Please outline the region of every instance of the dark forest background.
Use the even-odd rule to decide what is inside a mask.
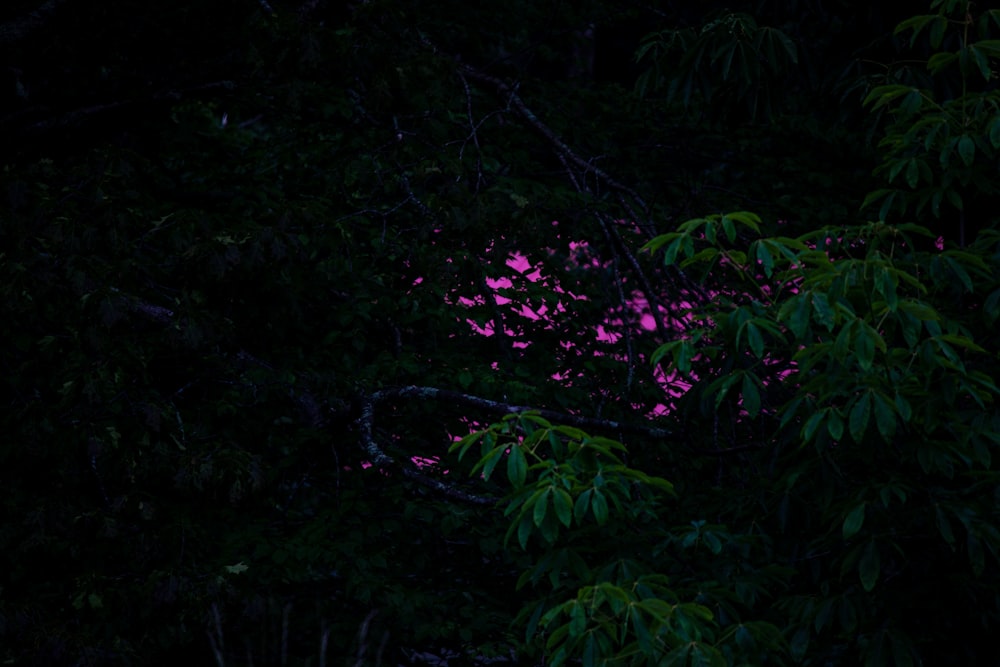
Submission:
[[[988,665],[996,658],[981,649],[1000,626],[1000,482],[992,457],[1000,443],[997,323],[1000,312],[998,197],[1000,11],[983,2],[851,3],[834,0],[703,2],[461,2],[214,0],[198,3],[8,0],[0,10],[0,658],[9,665],[470,665]]]

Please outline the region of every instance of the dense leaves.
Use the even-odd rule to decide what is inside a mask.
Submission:
[[[86,665],[219,664],[496,664],[666,665],[991,664],[978,647],[1000,624],[997,336],[1000,302],[996,169],[1000,135],[996,75],[1000,13],[956,0],[863,9],[840,2],[669,3],[211,2],[194,7],[124,1],[95,8],[69,0],[0,8],[0,49],[5,57],[0,232],[2,526],[0,530],[0,657],[8,664]]]

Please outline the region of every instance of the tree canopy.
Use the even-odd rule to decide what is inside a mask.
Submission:
[[[403,665],[897,665],[993,664],[979,646],[1000,626],[1000,479],[991,459],[1000,442],[998,395],[1000,91],[1000,11],[957,0],[858,6],[837,0],[684,3],[221,0],[193,4],[19,0],[0,8],[2,68],[0,256],[3,523],[0,527],[0,658],[10,665]]]

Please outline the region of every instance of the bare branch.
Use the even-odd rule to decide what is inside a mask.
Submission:
[[[551,144],[556,152],[585,172],[591,172],[614,190],[632,197],[646,214],[649,209],[642,197],[633,189],[625,185],[597,166],[581,157],[559,138],[548,126],[544,124],[524,102],[513,87],[497,78],[486,74],[466,64],[459,63],[459,67],[464,74],[471,78],[490,84],[507,99],[509,103],[528,124]]]
[[[394,395],[391,389],[372,393],[362,400],[359,422],[362,444],[372,464],[383,468],[400,466],[404,475],[447,496],[460,501],[480,505],[493,505],[497,502],[496,498],[467,493],[456,487],[434,479],[422,473],[410,462],[399,464],[385,453],[374,437],[374,414],[376,405]]]
[[[477,408],[496,414],[514,414],[531,411],[548,420],[562,424],[582,428],[638,434],[658,438],[669,438],[677,436],[671,430],[649,426],[583,416],[529,406],[518,405],[439,388],[415,386],[410,386],[376,391],[365,400],[374,409],[375,404],[394,399],[414,397],[429,400],[438,400]]]

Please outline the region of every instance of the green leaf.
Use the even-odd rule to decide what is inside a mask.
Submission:
[[[935,516],[938,529],[941,536],[947,544],[953,548],[956,542],[955,537],[950,522],[939,505],[935,505]]]
[[[911,17],[899,23],[894,30],[894,34],[897,35],[908,30],[912,30],[910,46],[912,47],[920,33],[928,24],[937,19],[942,17],[933,14],[931,15],[919,15]]]
[[[758,240],[755,244],[755,255],[757,260],[760,264],[764,271],[765,275],[769,278],[772,276],[774,268],[774,258],[767,243]]]
[[[968,50],[985,81],[990,81],[992,74],[990,63],[990,57],[986,52],[988,47],[984,50],[981,43],[969,45]]]
[[[810,308],[810,302],[807,294],[797,294],[785,302],[779,312],[778,320],[786,324],[796,339],[804,339],[809,326]]]
[[[989,133],[989,139],[991,146],[995,149],[1000,148],[1000,116],[998,116],[991,122]]]
[[[898,303],[895,280],[891,271],[883,267],[877,267],[874,274],[876,291],[882,295],[885,300],[890,312],[896,311]]]
[[[587,489],[578,496],[574,506],[574,517],[577,523],[582,523],[585,517],[590,504],[591,495],[594,493],[594,489]]]
[[[459,450],[459,459],[460,461],[469,449],[471,447],[482,438],[485,433],[483,430],[478,430],[466,435],[457,442],[453,443],[449,448],[449,453]]]
[[[971,166],[974,160],[975,154],[975,143],[973,139],[967,135],[964,135],[959,139],[957,148],[959,155],[966,166]]]
[[[829,302],[827,295],[821,292],[813,292],[812,297],[812,302],[814,317],[817,322],[826,327],[828,331],[832,331],[835,324],[834,314]]]
[[[607,502],[603,494],[595,488],[591,500],[591,509],[598,524],[602,526],[606,523],[609,515],[609,510]]]
[[[658,365],[663,358],[668,354],[672,354],[673,350],[680,345],[682,341],[678,340],[668,342],[661,345],[654,351],[650,358],[650,365],[654,367]]]
[[[910,404],[904,396],[897,392],[894,398],[894,402],[897,412],[904,423],[908,423],[912,418],[912,408]]]
[[[553,503],[557,517],[562,524],[569,529],[573,514],[573,500],[569,493],[563,489],[556,489],[553,496]]]
[[[529,538],[535,527],[531,517],[525,514],[520,521],[518,528],[518,541],[522,549],[527,549]]]
[[[482,476],[486,481],[490,478],[495,468],[503,456],[506,447],[503,444],[495,447],[473,467],[472,473],[474,474],[481,465],[482,469]]]
[[[570,603],[571,607],[570,614],[569,633],[570,637],[577,637],[583,634],[586,630],[587,623],[586,606],[573,599]]]
[[[907,165],[905,178],[908,186],[912,189],[915,189],[919,183],[920,171],[918,163],[916,159],[910,159]]]
[[[855,333],[855,352],[857,356],[858,362],[862,370],[867,371],[872,368],[876,343],[873,335],[868,327],[863,325],[854,327]]]
[[[553,513],[546,513],[544,519],[539,527],[541,535],[544,541],[550,545],[554,545],[558,537],[559,531],[559,525],[558,520]]]
[[[921,321],[935,321],[940,319],[939,314],[930,305],[923,302],[908,299],[899,302],[899,309]]]
[[[843,539],[848,540],[858,533],[862,526],[864,521],[866,509],[866,502],[862,502],[849,512],[844,520],[842,528]]]
[[[653,650],[652,638],[648,629],[646,626],[641,614],[634,608],[630,608],[630,614],[632,623],[640,649],[644,654],[651,654]]]
[[[809,647],[810,632],[808,627],[801,627],[793,636],[789,644],[789,650],[792,657],[796,662],[800,663],[804,660]]]
[[[743,373],[742,391],[743,407],[747,412],[750,418],[755,418],[758,414],[761,408],[761,401],[759,391],[755,382],[755,377],[751,372],[747,371]]]
[[[510,449],[507,462],[507,471],[508,479],[515,488],[521,487],[525,484],[527,471],[527,461],[521,446],[517,445],[513,445]]]
[[[827,427],[829,435],[833,441],[838,442],[842,439],[845,425],[842,417],[837,410],[831,408],[827,410]]]
[[[553,487],[550,486],[543,490],[534,503],[532,511],[533,515],[533,521],[536,527],[541,527],[545,519],[548,505],[548,500],[553,491]]]
[[[888,104],[893,100],[914,90],[912,87],[897,84],[875,87],[866,97],[863,102],[864,106],[875,103],[871,110],[874,111]]]
[[[901,171],[909,164],[913,163],[913,159],[911,158],[907,160],[900,159],[893,162],[887,176],[888,181],[892,183]]]
[[[733,372],[728,375],[718,379],[711,384],[707,390],[709,394],[716,392],[715,403],[715,408],[719,409],[727,394],[737,381],[742,380],[742,374],[738,372]]]
[[[871,394],[866,392],[855,402],[849,414],[849,428],[851,435],[855,442],[860,443],[863,441],[864,435],[867,428],[871,412]]]
[[[822,411],[812,413],[803,426],[802,431],[802,437],[805,442],[810,442],[814,437],[816,432],[822,423],[826,413]]]
[[[869,542],[864,551],[859,562],[859,576],[863,587],[866,592],[871,592],[874,588],[877,582],[880,572],[880,562],[879,553],[874,537]]]
[[[886,397],[880,392],[876,392],[873,398],[875,418],[877,428],[880,434],[886,442],[890,442],[895,434],[896,426],[896,414],[892,405]]]
[[[753,355],[759,359],[763,357],[764,347],[764,341],[760,330],[754,322],[750,321],[745,324],[746,329],[747,341]]]
[[[731,244],[735,243],[737,236],[735,225],[733,219],[727,216],[726,216],[721,219],[721,225],[728,241]]]
[[[933,74],[938,74],[958,59],[958,54],[953,52],[939,52],[931,56],[927,64],[927,69]]]
[[[965,268],[957,260],[950,256],[946,255],[941,258],[945,264],[958,279],[962,284],[966,291],[970,293],[974,291],[972,280]]]

